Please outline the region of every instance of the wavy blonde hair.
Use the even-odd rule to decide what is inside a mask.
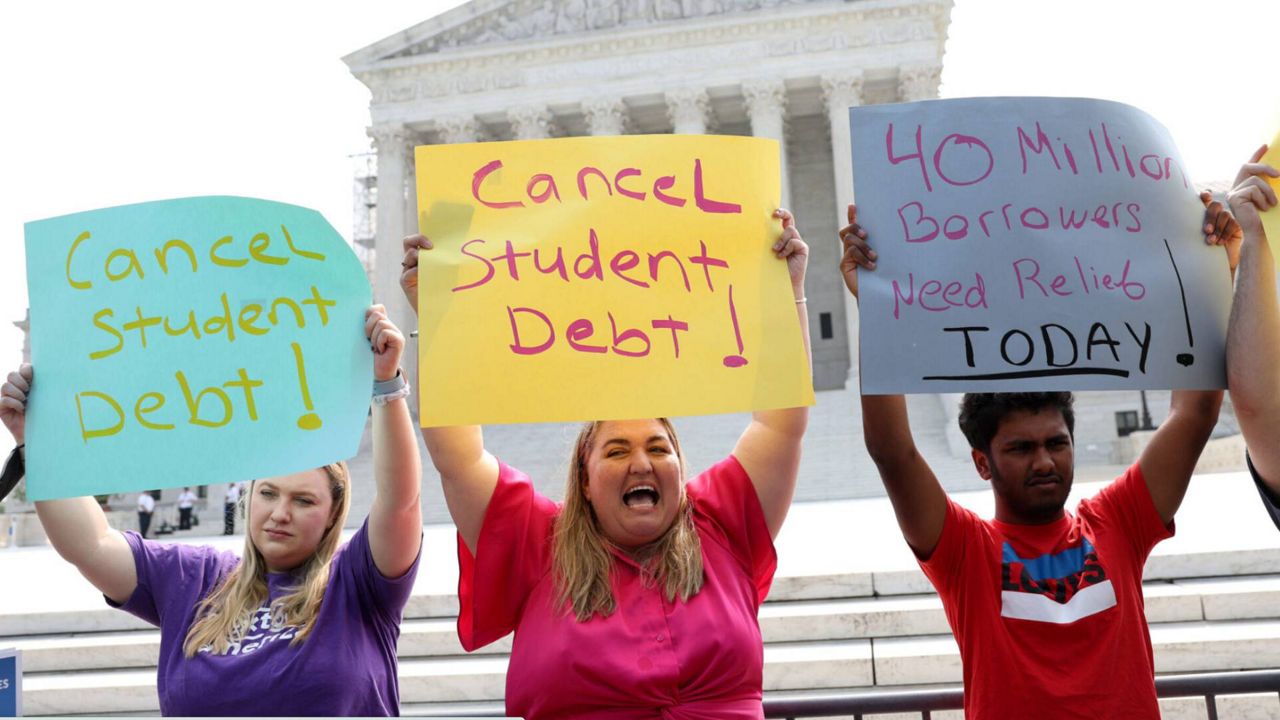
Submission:
[[[191,658],[202,648],[210,646],[215,654],[225,653],[230,645],[242,639],[249,630],[256,612],[268,598],[267,569],[266,561],[252,539],[252,533],[247,530],[242,560],[196,608],[196,619],[190,627],[184,645],[184,656]],[[301,643],[313,629],[327,588],[331,561],[338,547],[349,508],[350,476],[345,461],[319,468],[327,477],[333,502],[332,523],[321,538],[315,551],[307,561],[293,572],[301,579],[295,590],[273,601],[270,608],[273,627],[296,626],[297,631],[290,644]],[[254,492],[251,484],[250,491],[240,498],[241,508],[246,510]]]
[[[586,498],[587,462],[597,432],[604,421],[594,421],[584,425],[577,438],[569,469],[565,492],[565,502],[556,520],[553,538],[553,563],[556,575],[559,605],[572,611],[579,622],[586,622],[596,614],[607,617],[617,609],[610,582],[613,563],[610,541],[602,535],[593,508]],[[660,584],[669,602],[677,598],[686,601],[702,589],[704,574],[700,540],[693,522],[692,507],[684,490],[685,462],[674,428],[668,418],[658,418],[672,444],[680,464],[680,506],[674,521],[662,536],[634,554],[642,570],[642,582],[649,586]]]

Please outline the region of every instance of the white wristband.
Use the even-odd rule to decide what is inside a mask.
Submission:
[[[372,402],[376,405],[383,406],[393,401],[407,397],[410,393],[410,386],[401,371],[397,370],[396,376],[390,380],[382,381],[375,381],[373,388]]]

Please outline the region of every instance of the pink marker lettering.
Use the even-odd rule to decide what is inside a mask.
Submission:
[[[485,206],[496,209],[503,209],[517,207],[523,207],[523,203],[519,201],[510,201],[490,202],[480,197],[480,186],[490,174],[502,168],[504,164],[499,160],[493,160],[476,171],[473,176],[472,189],[473,198]]]

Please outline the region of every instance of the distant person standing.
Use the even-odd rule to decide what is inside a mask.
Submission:
[[[137,510],[139,525],[139,533],[141,537],[146,538],[155,506],[155,500],[149,492],[144,492],[139,494],[137,505]]]
[[[235,532],[235,514],[240,495],[240,488],[238,483],[231,483],[225,496],[224,515],[224,535],[233,535]]]
[[[192,526],[191,522],[193,509],[197,496],[191,491],[190,487],[184,487],[182,493],[178,496],[177,505],[180,514],[179,521],[179,530],[189,530]]]

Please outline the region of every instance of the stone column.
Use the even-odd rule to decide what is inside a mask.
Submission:
[[[615,135],[622,135],[625,129],[626,105],[620,98],[603,98],[582,102],[582,107],[590,134],[594,136]]]
[[[786,89],[782,80],[759,80],[744,83],[742,88],[753,136],[778,140],[780,148],[780,166],[781,206],[789,208],[791,204],[789,190],[790,184],[787,157],[785,121]]]
[[[405,183],[404,224],[405,235],[418,232],[419,227],[417,197],[415,147],[425,143],[422,137],[415,133],[409,133],[407,137],[404,170]]]
[[[697,88],[681,88],[666,93],[666,100],[668,108],[668,115],[673,125],[673,133],[678,134],[706,134],[708,129],[707,119],[710,109],[709,97],[705,89]]]
[[[848,108],[862,104],[862,74],[847,75],[822,77],[822,85],[829,120],[834,174],[834,185],[837,213],[837,228],[847,225],[847,205],[855,200],[851,156],[851,141],[848,114]],[[858,306],[853,297],[846,292],[844,296],[846,321],[850,348],[850,365],[849,384],[856,383],[858,368]]]
[[[542,139],[550,137],[550,124],[552,116],[549,110],[544,106],[526,106],[509,110],[508,115],[516,140]]]
[[[898,88],[900,99],[904,102],[910,102],[937,98],[940,83],[941,65],[917,65],[915,66],[906,66],[899,68],[899,84]]]
[[[402,253],[402,240],[409,229],[405,224],[406,202],[406,167],[411,154],[411,135],[403,125],[396,124],[373,127],[369,131],[377,153],[377,208],[373,301],[386,306],[389,318],[407,335],[417,329],[416,317],[399,287]],[[417,356],[415,340],[410,339],[401,362],[409,383],[416,383]],[[416,412],[416,404],[411,402],[411,407]]]

